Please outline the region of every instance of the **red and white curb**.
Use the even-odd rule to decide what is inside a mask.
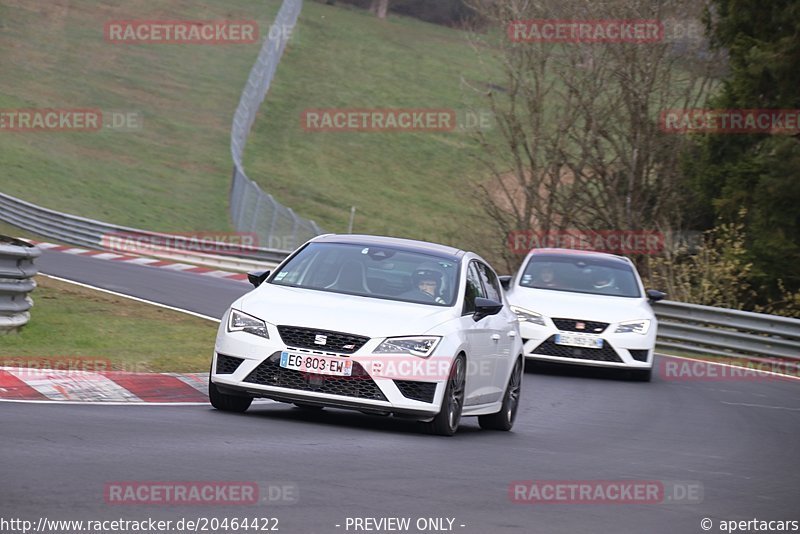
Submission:
[[[107,260],[166,269],[174,271],[186,272],[224,279],[247,282],[247,275],[243,273],[237,273],[206,268],[184,263],[165,261],[147,257],[94,250],[45,242],[29,241],[42,250],[56,251],[64,253],[89,257],[96,259]]]
[[[208,373],[150,373],[71,371],[38,369],[13,367],[0,367],[0,400],[31,401],[108,403],[122,404],[135,403],[164,403],[173,404],[200,403],[207,404]]]

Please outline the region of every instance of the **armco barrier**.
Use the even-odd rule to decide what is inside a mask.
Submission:
[[[751,357],[784,358],[800,360],[800,319],[670,301],[662,301],[652,305],[659,322],[657,347],[667,351],[681,351],[692,353],[728,357],[738,356]]]
[[[141,247],[146,247],[145,243],[174,243],[173,247],[164,247],[153,244],[149,246],[146,255],[164,259],[189,262],[205,266],[241,271],[263,268],[267,264],[274,264],[280,262],[287,256],[289,252],[274,249],[215,243],[213,248],[221,253],[215,255],[197,252],[202,249],[202,242],[192,237],[172,235],[121,226],[67,214],[40,207],[0,192],[0,219],[22,229],[69,244],[98,249],[108,249],[109,237],[120,236],[135,239],[140,238]],[[145,253],[142,249],[136,253]]]
[[[34,261],[41,253],[38,248],[19,240],[0,235],[0,335],[19,329],[30,321],[30,312],[33,302],[29,295],[37,285],[33,279],[37,272]]]

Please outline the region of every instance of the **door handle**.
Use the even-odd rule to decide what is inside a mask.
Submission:
[[[508,332],[508,337],[514,338],[515,336],[516,338],[516,332],[512,330]]]
[[[501,336],[498,334],[493,334],[491,337],[492,340],[495,341],[499,341]]]

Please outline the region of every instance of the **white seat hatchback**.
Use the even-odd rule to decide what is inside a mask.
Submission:
[[[657,321],[650,304],[666,296],[658,291],[644,289],[640,276],[630,259],[610,254],[562,249],[534,249],[528,255],[515,276],[501,278],[508,291],[508,299],[519,319],[526,359],[580,365],[609,367],[629,369],[637,380],[649,381],[651,377],[657,329]]]
[[[519,402],[524,364],[517,317],[508,304],[495,271],[477,254],[441,245],[387,237],[348,235],[323,235],[309,241],[279,265],[273,272],[250,273],[250,280],[257,288],[235,301],[224,316],[218,332],[210,376],[209,392],[212,405],[222,411],[247,411],[253,398],[261,397],[294,404],[306,409],[329,407],[353,409],[369,413],[407,417],[422,421],[431,433],[446,435],[455,433],[462,416],[477,416],[482,428],[508,430],[513,426]]]

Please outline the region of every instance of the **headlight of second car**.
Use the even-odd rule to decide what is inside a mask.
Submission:
[[[439,336],[410,336],[408,337],[399,337],[387,338],[372,352],[378,354],[408,354],[424,358],[429,357],[433,352],[441,339]]]
[[[243,331],[252,334],[269,339],[266,322],[250,315],[235,309],[231,309],[229,316],[227,330],[229,332]]]
[[[628,321],[620,323],[614,333],[635,333],[643,335],[647,333],[649,329],[651,321],[648,319],[642,319],[640,320]]]
[[[511,311],[515,313],[520,323],[527,322],[541,326],[545,326],[544,317],[540,314],[527,309],[516,306],[510,306]]]

